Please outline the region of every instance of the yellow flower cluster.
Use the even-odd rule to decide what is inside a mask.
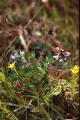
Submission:
[[[76,65],[71,69],[72,74],[77,74],[79,71],[79,67],[80,66]]]
[[[8,68],[13,69],[15,67],[15,63],[12,63],[8,65]]]

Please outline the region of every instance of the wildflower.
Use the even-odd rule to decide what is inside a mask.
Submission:
[[[8,68],[13,69],[15,67],[15,63],[12,63],[8,65]]]
[[[54,55],[53,58],[55,58],[57,61],[59,59],[59,55]]]
[[[70,56],[70,52],[63,52],[63,55],[66,57]]]
[[[49,1],[47,0],[42,0],[43,3],[47,3]]]
[[[60,51],[59,56],[63,58],[69,57],[70,56],[70,52]]]
[[[63,59],[60,59],[59,62],[64,62]]]
[[[20,82],[16,82],[16,87],[20,87],[21,85],[21,83]]]
[[[71,69],[72,74],[77,74],[79,71],[79,67],[80,66],[76,65]]]

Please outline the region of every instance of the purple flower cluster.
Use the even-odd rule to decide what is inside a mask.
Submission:
[[[61,51],[58,51],[57,55],[53,56],[57,61],[62,62],[66,60],[66,58],[70,56],[70,52],[67,52],[63,50],[59,50]]]

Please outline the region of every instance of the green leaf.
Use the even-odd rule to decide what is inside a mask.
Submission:
[[[0,72],[0,80],[5,81],[5,76],[3,72]]]
[[[26,84],[28,84],[28,87],[34,88],[35,86],[31,83],[30,82]]]
[[[18,102],[21,106],[25,106],[26,104],[26,102],[22,96],[16,95],[16,98]]]
[[[53,56],[52,55],[48,55],[47,57],[46,55],[46,61],[49,62],[53,62],[54,60]]]

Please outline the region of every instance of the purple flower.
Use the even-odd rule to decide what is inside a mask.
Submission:
[[[70,52],[61,51],[59,54],[59,57],[66,58],[66,57],[70,56]]]
[[[70,52],[63,52],[63,55],[66,57],[70,56]]]

